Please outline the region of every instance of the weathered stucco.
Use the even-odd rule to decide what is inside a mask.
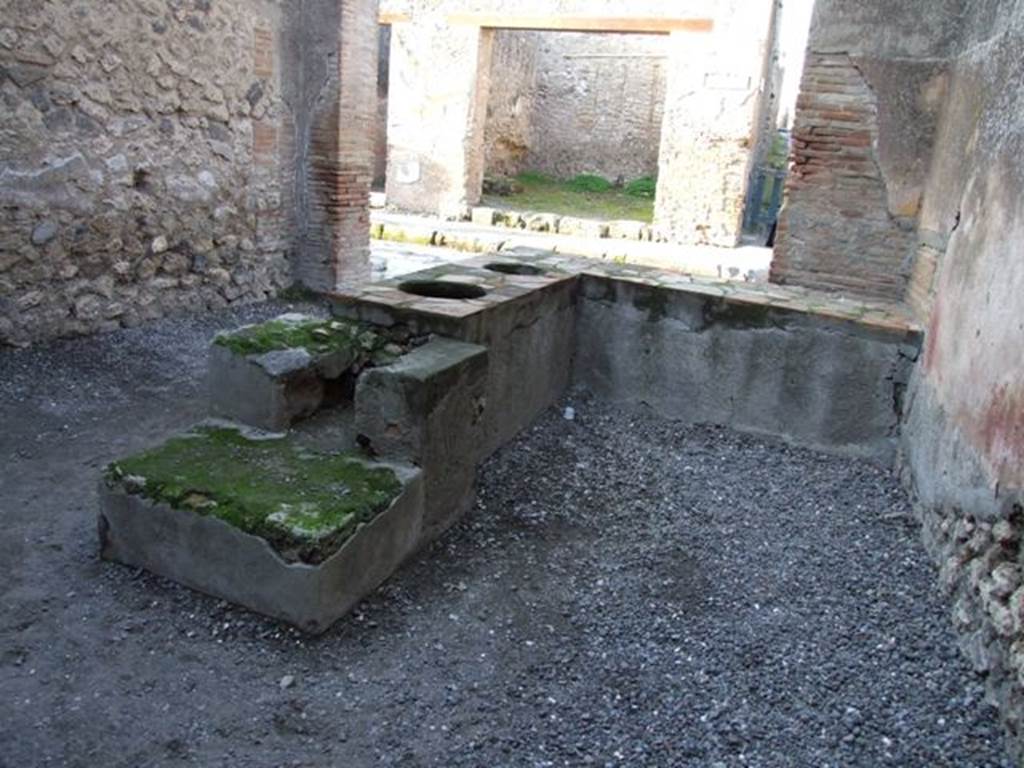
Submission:
[[[925,542],[941,567],[941,582],[953,601],[953,618],[967,656],[987,680],[992,699],[1000,706],[1017,759],[1024,757],[1024,418],[1024,266],[1018,246],[1024,236],[1024,6],[1011,0],[944,0],[939,3],[878,1],[854,4],[822,0],[817,5],[796,123],[793,173],[772,270],[773,280],[905,300],[926,328],[924,353],[908,388],[901,442],[903,472],[916,497]]]
[[[1018,758],[1024,755],[1024,599],[1021,545],[1024,527],[1024,267],[1019,245],[1024,239],[1024,73],[1024,8],[1019,3],[985,4],[977,12],[953,66],[951,87],[922,208],[922,237],[937,244],[928,271],[936,271],[932,293],[923,281],[916,307],[928,319],[924,360],[911,385],[903,440],[907,475],[918,495],[927,544],[942,566],[942,580],[954,601],[954,620],[963,637],[963,647],[978,671],[987,674],[990,691],[1001,708]],[[976,26],[985,19],[992,23],[986,38]]]
[[[719,3],[714,6],[715,30],[705,37],[673,32],[669,40],[668,82],[660,151],[655,226],[666,239],[676,242],[733,247],[739,242],[746,191],[759,143],[758,132],[765,127],[761,119],[770,91],[770,70],[768,62],[775,45],[769,36],[777,6],[773,1],[750,3]]]

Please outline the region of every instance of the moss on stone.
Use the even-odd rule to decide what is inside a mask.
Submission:
[[[392,469],[370,466],[349,453],[323,454],[303,448],[289,438],[250,439],[231,427],[202,427],[187,435],[169,440],[160,447],[111,464],[107,470],[108,482],[117,483],[130,493],[202,515],[216,517],[245,532],[266,539],[286,560],[319,563],[338,550],[358,529],[388,507],[403,488]]]
[[[280,299],[295,302],[306,302],[313,303],[318,301],[322,298],[320,294],[313,290],[301,284],[296,282],[281,290],[276,296]]]
[[[428,246],[434,244],[436,233],[424,231],[407,231],[399,227],[391,226],[384,226],[380,240],[381,239],[385,241],[407,244]]]
[[[780,319],[779,314],[771,305],[749,302],[724,299],[709,299],[705,304],[703,313],[705,326],[717,326],[735,329],[762,329],[780,327]]]
[[[648,313],[648,322],[657,323],[668,315],[669,295],[669,289],[654,286],[637,287],[634,302],[634,308]]]
[[[226,347],[238,355],[264,354],[273,351],[297,348],[302,348],[315,355],[334,352],[355,347],[371,352],[386,341],[380,338],[377,334],[354,323],[340,320],[325,320],[313,319],[298,322],[277,319],[218,336],[214,343]]]

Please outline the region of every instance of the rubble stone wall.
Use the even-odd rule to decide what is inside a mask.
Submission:
[[[289,282],[285,218],[282,214],[282,173],[277,143],[282,113],[275,35],[281,8],[270,0],[59,2],[52,0],[8,0],[0,25],[0,99],[4,116],[0,124],[0,343],[19,343],[134,324],[172,312],[263,299]]]
[[[538,75],[538,37],[533,31],[497,30],[495,34],[491,66],[491,90],[489,95],[485,128],[485,171],[493,175],[514,175],[527,170],[532,138],[532,129],[537,101]]]
[[[665,100],[668,36],[658,35],[500,31],[496,34],[487,127],[488,170],[500,173],[514,173],[524,170],[538,171],[557,178],[569,178],[584,173],[625,180],[656,175]]]

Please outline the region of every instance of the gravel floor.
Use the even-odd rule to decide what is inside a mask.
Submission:
[[[714,428],[686,428],[645,414],[623,415],[576,393],[574,421],[557,410],[484,466],[476,510],[325,636],[315,639],[151,576],[96,560],[95,482],[101,465],[190,424],[204,412],[198,377],[212,330],[284,311],[284,305],[267,305],[18,352],[0,352],[1,557],[10,564],[0,592],[0,765],[415,766],[1009,766],[992,712],[958,653],[904,497],[891,475],[863,462],[833,458]]]

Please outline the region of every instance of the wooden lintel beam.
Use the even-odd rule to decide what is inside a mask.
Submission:
[[[397,12],[380,12],[378,23],[384,25],[389,25],[398,23],[407,22],[411,19],[408,14]]]
[[[452,25],[473,26],[484,28],[553,31],[666,34],[674,32],[686,32],[703,33],[712,31],[715,25],[712,18],[668,18],[549,16],[512,16],[488,14],[453,14],[448,16],[448,23]]]

